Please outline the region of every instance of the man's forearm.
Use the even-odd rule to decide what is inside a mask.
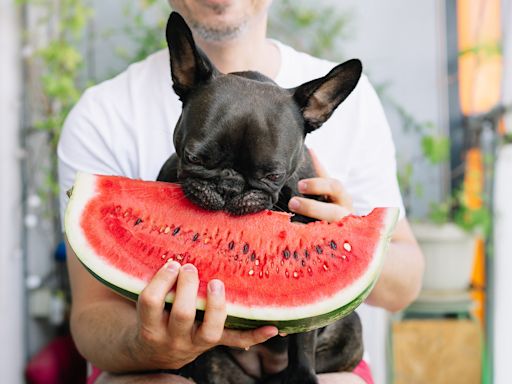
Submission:
[[[417,296],[420,290],[424,268],[424,260],[421,251],[414,238],[407,222],[403,219],[398,223],[395,235],[390,244],[379,279],[372,292],[368,298],[366,303],[381,307],[393,312],[401,310],[408,306]]]
[[[357,375],[350,372],[335,372],[337,373],[332,373],[320,374],[316,377],[318,377],[319,384],[365,384],[365,382],[362,378]]]
[[[71,327],[74,339],[81,354],[96,367],[104,371],[115,372],[142,371],[154,368],[149,360],[142,363],[140,357],[141,351],[137,351],[138,346],[136,340],[136,321],[134,304],[130,302],[117,301],[113,302],[105,301],[93,304],[85,310],[72,314]]]

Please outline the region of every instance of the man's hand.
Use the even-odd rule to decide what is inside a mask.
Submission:
[[[339,220],[353,212],[352,200],[339,180],[330,177],[319,161],[314,152],[310,150],[310,155],[313,161],[313,164],[318,177],[300,180],[298,186],[299,192],[303,194],[322,196],[326,198],[327,202],[320,201],[301,197],[293,197],[289,203],[289,208],[292,212],[316,219],[331,222]]]
[[[249,331],[240,331],[224,329],[224,324],[227,316],[226,309],[224,284],[219,280],[213,280],[208,283],[206,305],[203,323],[195,322],[197,293],[199,285],[197,269],[191,264],[181,265],[176,262],[172,261],[167,263],[157,272],[152,280],[142,292],[137,303],[137,322],[136,345],[139,352],[147,359],[156,363],[160,368],[177,369],[192,361],[209,349],[217,345],[223,345],[246,349],[253,345],[261,343],[277,334],[277,328],[268,326]],[[174,303],[170,312],[163,309],[165,296],[176,283],[176,293]]]

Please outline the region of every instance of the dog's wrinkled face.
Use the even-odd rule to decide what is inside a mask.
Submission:
[[[182,181],[185,192],[193,201],[205,208],[216,210],[223,209],[235,214],[243,214],[271,208],[278,200],[279,193],[284,184],[296,170],[303,152],[303,120],[298,107],[293,101],[290,93],[271,83],[258,81],[238,75],[220,75],[201,88],[201,92],[190,93],[175,131],[174,142],[179,160],[178,169],[178,178]]]
[[[277,203],[284,186],[298,181],[297,174],[308,158],[304,145],[305,135],[320,126],[328,119],[334,110],[353,90],[361,74],[361,63],[357,60],[352,60],[336,67],[325,77],[311,81],[293,89],[283,89],[258,72],[243,72],[228,74],[221,74],[195,44],[190,31],[183,19],[174,12],[169,19],[166,32],[171,61],[173,88],[183,102],[183,110],[174,132],[174,143],[176,150],[175,168],[178,181],[182,183],[186,195],[195,203],[207,209],[222,210],[238,215],[269,209]]]

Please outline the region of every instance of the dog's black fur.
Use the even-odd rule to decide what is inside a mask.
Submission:
[[[201,50],[195,44],[190,30],[180,15],[173,12],[168,21],[166,33],[170,56],[173,87],[183,104],[183,110],[175,129],[173,138],[176,152],[164,163],[157,180],[181,183],[187,196],[198,205],[211,210],[224,210],[234,215],[241,215],[268,209],[288,210],[288,202],[292,196],[300,196],[297,187],[298,180],[315,176],[309,153],[304,144],[305,135],[321,126],[331,115],[336,108],[354,89],[361,75],[361,64],[359,60],[351,60],[337,66],[324,77],[313,80],[293,89],[281,89],[272,80],[257,72],[220,73]],[[238,363],[236,352],[224,347],[214,348],[180,370],[179,374],[192,379],[198,383],[224,384],[259,383],[317,383],[316,373],[353,370],[362,357],[361,325],[357,314],[352,314],[320,330],[284,337],[277,336],[262,344],[277,354],[288,351],[288,368],[281,373],[257,378],[249,375]],[[311,218],[295,215],[293,220],[307,222]]]

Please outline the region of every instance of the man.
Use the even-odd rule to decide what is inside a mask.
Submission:
[[[99,377],[97,383],[188,383],[185,379],[169,374],[142,375],[133,372],[180,368],[208,349],[219,344],[246,349],[277,335],[277,328],[265,327],[251,331],[226,330],[222,327],[226,318],[223,283],[217,280],[209,281],[205,320],[199,325],[194,322],[198,278],[195,266],[172,263],[158,271],[135,305],[112,292],[94,279],[81,265],[68,246],[68,262],[73,298],[71,329],[79,350],[93,365],[106,372]],[[62,192],[70,188],[76,170],[149,179],[155,179],[162,164],[172,151],[172,130],[180,114],[181,105],[171,89],[167,52],[159,52],[115,78],[87,91],[67,119],[59,147],[60,184]],[[329,203],[302,198],[291,198],[289,206],[292,211],[318,219],[334,221],[353,211],[362,212],[374,206],[402,206],[396,181],[394,151],[390,133],[379,102],[366,78],[362,78],[356,90],[321,129],[308,137],[306,142],[318,155],[316,162],[320,177],[302,181],[299,187],[302,193],[329,196]],[[196,42],[221,72],[256,70],[275,80],[280,86],[291,87],[326,74],[333,64],[297,52],[277,42],[266,39],[267,12],[272,0],[170,0],[171,6],[185,18],[192,29]],[[402,211],[380,278],[367,302],[394,312],[404,308],[417,296],[424,264],[420,252]],[[245,353],[245,369],[256,372],[279,372],[285,365],[261,359],[250,350]],[[352,373],[333,373],[318,376],[321,383],[365,383],[361,377]],[[164,295],[177,283],[176,301],[170,313],[163,310]],[[329,178],[322,164],[336,177]],[[62,196],[62,208],[67,200]]]

